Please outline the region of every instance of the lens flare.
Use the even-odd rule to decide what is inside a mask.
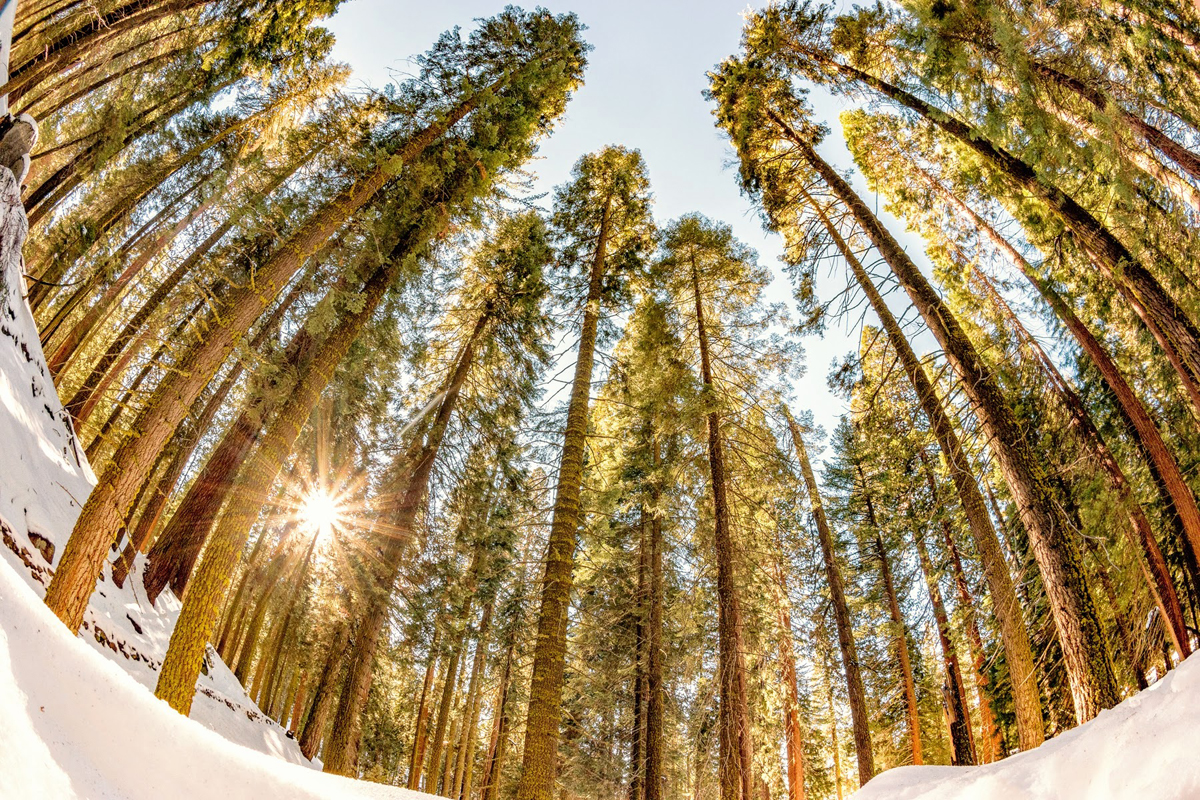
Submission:
[[[327,532],[341,521],[341,507],[337,500],[324,491],[320,490],[313,490],[308,494],[303,505],[302,516],[306,523],[318,531]]]

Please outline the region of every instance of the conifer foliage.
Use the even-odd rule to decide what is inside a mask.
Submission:
[[[649,165],[632,141],[585,154],[549,197],[530,194],[527,170],[583,82],[590,47],[576,16],[510,7],[433,41],[410,78],[378,90],[346,90],[347,69],[329,61],[337,0],[26,0],[18,6],[6,92],[12,109],[39,118],[41,134],[24,180],[26,293],[55,382],[97,476],[45,595],[49,608],[77,632],[100,577],[157,600],[170,591],[183,603],[154,692],[183,715],[214,655],[326,771],[466,800],[836,798],[903,764],[986,764],[1032,749],[1157,681],[1200,645],[1200,421],[1200,74],[1197,9],[1149,3],[938,0],[849,8],[786,0],[747,13],[740,49],[711,70],[706,97],[732,152],[741,189],[785,254],[778,271],[701,208],[673,220],[656,218]],[[858,343],[826,378],[848,410],[829,430],[813,422],[800,341],[839,323]],[[817,118],[812,91],[846,106],[840,120]],[[858,170],[834,154],[837,130]]]

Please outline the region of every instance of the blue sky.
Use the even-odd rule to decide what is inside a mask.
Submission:
[[[710,106],[702,97],[707,71],[738,48],[746,0],[663,1],[589,0],[545,5],[553,12],[574,11],[589,28],[584,35],[593,46],[583,88],[576,94],[553,136],[540,147],[539,160],[529,166],[537,176],[538,191],[548,191],[565,181],[578,156],[613,143],[641,149],[649,169],[657,219],[662,223],[693,210],[728,223],[740,239],[758,250],[761,261],[776,273],[771,299],[790,301],[790,289],[779,267],[780,241],[764,232],[750,202],[740,194],[730,146],[714,125]],[[354,68],[352,83],[378,86],[414,71],[407,58],[424,51],[440,32],[457,25],[469,30],[473,19],[496,13],[504,0],[477,0],[416,4],[384,0],[347,0],[329,25],[338,38],[334,56]],[[848,328],[856,320],[832,325],[823,338],[805,338],[806,372],[796,383],[796,408],[813,410],[817,422],[830,431],[846,405],[830,393],[825,380],[831,361],[857,348],[857,333]],[[835,130],[823,147],[827,159],[844,166],[852,164],[838,131],[837,116],[843,106],[831,97],[814,97],[817,113]],[[842,282],[840,276],[822,281],[822,298],[840,290]]]

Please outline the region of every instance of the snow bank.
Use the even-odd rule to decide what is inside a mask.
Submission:
[[[65,629],[9,565],[2,565],[0,575],[0,798],[118,800],[160,800],[179,797],[259,800],[274,797],[344,800],[367,798],[398,800],[429,797],[409,791],[328,775],[253,751],[178,715],[114,662],[106,659]]]
[[[978,767],[901,767],[879,775],[856,794],[852,800],[1064,800],[1074,797],[1089,800],[1190,800],[1200,797],[1200,758],[1196,758],[1200,723],[1200,655],[1194,655],[1156,684],[1105,712],[1086,724],[1061,735],[1034,750],[1018,754],[1000,762]]]
[[[0,168],[0,477],[0,717],[0,798],[160,800],[173,797],[256,798],[412,798],[428,796],[317,773],[284,729],[262,713],[210,647],[207,674],[201,675],[189,722],[151,694],[179,611],[179,603],[168,591],[152,606],[141,591],[140,557],[123,588],[115,587],[106,564],[78,638],[71,635],[40,601],[83,503],[96,481],[48,374],[34,321],[22,291],[20,251],[27,229],[17,185],[8,169]]]

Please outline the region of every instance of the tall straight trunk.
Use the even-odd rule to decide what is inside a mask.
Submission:
[[[308,674],[306,670],[301,669],[297,671],[296,685],[287,718],[281,721],[285,728],[295,736],[298,731],[301,716],[303,712],[306,694]]]
[[[469,800],[469,776],[473,772],[474,754],[480,709],[481,683],[486,664],[487,646],[489,638],[494,602],[494,598],[490,598],[485,604],[477,632],[475,653],[467,693],[464,715],[463,728],[460,734],[460,742],[453,789],[449,796],[461,800]]]
[[[986,276],[976,269],[976,274],[985,285],[986,291],[1018,337],[1032,352],[1055,393],[1066,408],[1073,427],[1080,436],[1084,449],[1100,464],[1126,512],[1129,522],[1125,532],[1137,559],[1148,588],[1163,619],[1168,635],[1181,656],[1186,658],[1191,651],[1182,609],[1168,566],[1155,538],[1147,515],[1136,497],[1122,467],[1107,445],[1081,399],[1037,341],[1027,330]]]
[[[435,624],[433,637],[429,649],[426,671],[416,717],[414,723],[413,746],[410,755],[407,788],[414,791],[419,788],[420,769],[423,762],[427,733],[426,729],[429,711],[427,701],[434,682],[438,656],[438,646],[442,627]]]
[[[662,521],[657,511],[659,495],[659,488],[655,484],[651,489],[651,498],[654,509],[650,519],[650,559],[649,618],[646,635],[647,643],[647,671],[646,734],[644,754],[645,772],[643,783],[645,790],[645,800],[664,800],[664,715],[665,693],[662,649],[664,591],[663,582],[663,540]],[[658,463],[657,443],[653,447],[654,463]]]
[[[355,213],[372,202],[392,178],[392,167],[381,164],[353,183],[315,212],[257,268],[254,283],[230,291],[209,317],[208,335],[183,357],[175,370],[163,379],[134,427],[140,432],[123,445],[81,511],[46,595],[46,603],[73,632],[78,630],[106,550],[118,532],[124,513],[160,452],[194,400],[237,343],[287,282]],[[482,94],[474,93],[458,104],[453,110],[408,139],[390,155],[389,163],[412,161],[476,106]]]
[[[562,693],[565,677],[567,613],[573,580],[574,555],[578,529],[583,519],[580,501],[587,434],[590,393],[599,318],[601,310],[612,196],[605,203],[590,271],[576,366],[570,395],[544,572],[530,689],[521,775],[516,792],[516,800],[552,800],[562,711]]]
[[[1200,332],[1186,310],[1177,303],[1151,273],[1108,228],[1075,200],[1039,176],[1032,166],[988,139],[984,134],[958,119],[935,108],[915,95],[854,67],[826,57],[825,62],[846,78],[862,83],[920,115],[930,123],[978,154],[1018,191],[1028,193],[1046,205],[1079,240],[1082,246],[1093,255],[1096,265],[1108,280],[1126,288],[1142,313],[1163,331],[1167,348],[1175,350],[1181,360],[1180,378],[1186,383],[1195,382],[1200,375]],[[1095,713],[1094,703],[1077,696],[1090,709],[1088,719]]]
[[[443,681],[441,699],[439,704],[435,727],[428,755],[423,791],[432,794],[437,794],[443,749],[457,682],[458,672],[463,646],[461,640],[454,645]]]
[[[839,645],[851,711],[860,785],[865,785],[874,775],[875,771],[864,688],[842,576],[837,562],[833,535],[825,514],[822,500],[799,427],[785,405],[783,410],[791,435],[793,444],[801,469],[819,536],[825,572],[835,619]]]
[[[827,673],[826,687],[827,691],[828,709],[830,717],[830,738],[833,754],[833,776],[837,800],[843,800],[842,775],[839,741],[832,682],[829,678]]]
[[[1029,445],[993,373],[986,366],[959,323],[921,271],[840,174],[820,158],[807,140],[797,134],[771,112],[800,153],[847,209],[886,262],[940,344],[972,404],[1013,495],[1039,567],[1064,654],[1077,720],[1084,723],[1119,701],[1102,627],[1087,586],[1078,544],[1062,509],[1057,505],[1040,460]]]
[[[1149,465],[1165,488],[1178,516],[1185,535],[1193,550],[1200,552],[1200,508],[1178,465],[1156,424],[1103,345],[1079,317],[1069,303],[1042,277],[1021,253],[973,209],[929,174],[921,171],[923,177],[937,193],[970,221],[1022,274],[1044,299],[1098,371],[1115,398],[1130,431],[1148,457]]]
[[[497,690],[497,695],[494,705],[492,730],[480,792],[480,800],[498,800],[500,787],[500,779],[506,754],[509,723],[508,703],[512,678],[512,668],[515,655],[515,632],[510,637],[505,653],[505,659]]]
[[[981,736],[977,752],[981,763],[990,763],[999,760],[1003,754],[1003,744],[988,688],[990,681],[987,670],[987,660],[973,597],[964,571],[952,527],[944,512],[940,519],[944,542],[953,568],[956,589],[964,627],[970,647],[975,674],[975,680]],[[918,452],[932,501],[937,509],[942,507],[938,485],[928,456],[921,448]]]
[[[450,788],[453,780],[453,771],[456,760],[456,753],[459,729],[463,721],[462,714],[454,716],[452,721],[446,744],[446,750],[440,777],[437,783],[437,787],[434,791],[444,796],[450,797],[452,793]],[[456,693],[460,687],[456,687]]]
[[[803,198],[814,209],[863,290],[900,360],[945,457],[972,535],[989,588],[1007,663],[1012,677],[1013,696],[1021,747],[1025,750],[1033,749],[1044,741],[1044,722],[1032,649],[1014,583],[976,478],[950,418],[942,404],[922,364],[915,354],[902,329],[860,261],[820,206],[806,193]]]
[[[338,678],[344,658],[344,651],[348,638],[348,627],[343,623],[338,626],[331,639],[328,653],[318,681],[311,706],[299,738],[299,746],[303,755],[311,760],[318,752],[328,716],[337,694]]]
[[[723,441],[720,429],[720,416],[713,405],[714,382],[697,264],[692,256],[691,269],[703,391],[707,395],[711,410],[706,413],[707,449],[713,498],[714,530],[717,570],[718,618],[718,665],[720,692],[719,715],[720,741],[720,780],[722,800],[752,800],[754,793],[751,732],[747,694],[743,625],[735,568],[736,552],[731,527]]]
[[[912,765],[923,765],[923,756],[920,732],[920,720],[908,641],[907,628],[900,607],[890,563],[874,508],[874,503],[862,466],[855,464],[861,491],[866,507],[869,527],[874,534],[874,545],[879,563],[885,594],[888,600],[889,613],[892,621],[897,659],[900,666],[905,698],[912,760]]]
[[[646,639],[648,575],[649,561],[648,540],[649,515],[644,506],[640,511],[637,584],[633,612],[635,617],[634,676],[632,695],[632,718],[630,759],[631,773],[629,800],[645,800],[644,770],[645,744],[647,729],[644,713],[646,704],[647,682],[646,670],[647,656],[647,643]]]
[[[784,720],[788,800],[805,800],[805,790],[804,741],[797,669],[794,649],[790,598],[784,565],[783,543],[777,528],[773,587],[777,606],[778,646],[784,697]]]
[[[398,578],[404,552],[409,544],[438,453],[462,388],[466,381],[487,326],[495,311],[489,303],[482,311],[456,359],[455,368],[441,391],[441,401],[424,439],[418,439],[409,447],[409,457],[396,484],[400,500],[391,518],[391,532],[383,548],[379,574],[350,659],[346,691],[338,708],[333,733],[325,760],[324,771],[344,775],[356,773],[362,716],[373,677],[374,658],[388,613],[386,604]]]
[[[952,764],[959,766],[975,764],[974,745],[966,698],[966,692],[947,614],[938,579],[938,575],[928,551],[923,526],[912,518],[910,509],[910,519],[921,568],[927,588],[942,651],[947,684],[943,688],[945,707],[952,747]]]

